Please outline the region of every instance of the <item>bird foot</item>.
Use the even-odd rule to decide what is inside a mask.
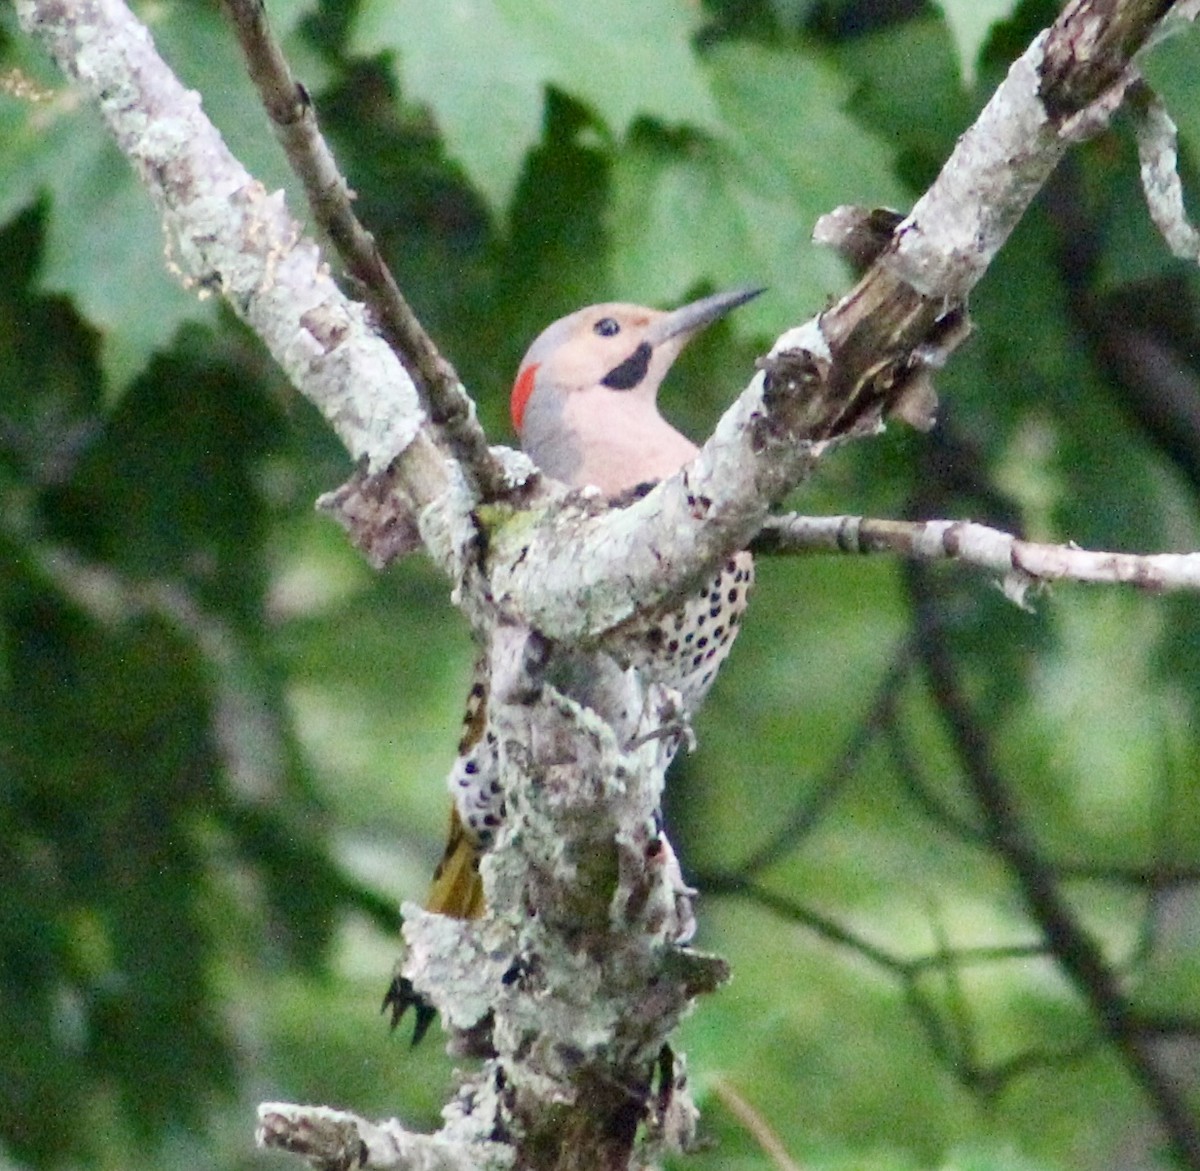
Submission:
[[[423,995],[418,992],[407,977],[397,975],[393,979],[383,999],[380,1012],[391,1011],[391,1028],[395,1030],[410,1007],[414,1010],[415,1022],[411,1044],[415,1047],[422,1041],[437,1014],[436,1010]]]

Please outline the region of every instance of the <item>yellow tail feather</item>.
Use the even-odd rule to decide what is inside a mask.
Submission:
[[[442,859],[435,871],[430,891],[426,901],[426,909],[432,912],[464,919],[476,918],[482,914],[485,906],[482,883],[478,870],[480,852],[467,834],[456,808],[452,808],[447,844]]]
[[[480,853],[469,837],[455,807],[451,813],[448,841],[443,857],[436,869],[426,905],[428,911],[464,919],[478,918],[485,908],[482,884],[478,871]],[[414,1009],[416,1018],[412,1042],[414,1046],[421,1041],[437,1014],[429,1000],[416,990],[412,982],[398,971],[394,977],[384,997],[382,1010],[391,1012],[392,1028],[395,1029],[410,1007]]]

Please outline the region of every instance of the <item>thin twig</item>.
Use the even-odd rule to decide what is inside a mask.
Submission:
[[[1103,882],[1161,891],[1200,884],[1200,866],[1168,862],[1126,865],[1089,863],[1079,861],[1059,860],[1050,863],[1051,868],[1066,880]]]
[[[1200,866],[1173,862],[1121,863],[1102,863],[1045,856],[1044,862],[1047,869],[1064,882],[1102,883],[1158,893],[1200,884]],[[977,829],[964,819],[958,818],[943,806],[914,778],[906,775],[904,779],[906,790],[931,820],[954,833],[960,840],[986,849],[992,845],[985,832]],[[912,766],[912,759],[906,759],[904,767]]]
[[[709,1079],[709,1084],[714,1094],[750,1135],[779,1171],[801,1171],[801,1165],[792,1159],[775,1131],[761,1114],[724,1076],[717,1075]]]
[[[359,283],[381,333],[415,381],[431,419],[466,472],[475,481],[482,499],[491,500],[503,495],[510,487],[502,467],[490,452],[487,437],[477,419],[474,405],[450,363],[442,356],[399,289],[371,234],[362,226],[351,206],[352,193],[319,129],[310,94],[294,79],[281,48],[269,28],[262,0],[224,0],[253,80],[293,172],[300,178],[317,223],[332,242],[350,275]]]
[[[969,1087],[975,1090],[986,1100],[993,1099],[1013,1082],[1029,1073],[1039,1070],[1074,1066],[1096,1054],[1098,1045],[1095,1037],[1089,1037],[1074,1044],[1053,1050],[1037,1047],[1027,1049],[991,1066],[970,1070]]]
[[[968,704],[934,604],[923,586],[915,566],[909,572],[917,618],[918,640],[931,692],[946,724],[982,820],[995,849],[1012,874],[1052,956],[1086,1004],[1098,1030],[1107,1036],[1150,1100],[1179,1162],[1193,1171],[1200,1169],[1200,1131],[1183,1091],[1162,1068],[1121,987],[1120,980],[1093,937],[1084,928],[1058,889],[1059,878],[1028,838],[1009,789],[994,766],[989,744]]]
[[[993,1066],[981,1063],[973,1056],[974,1047],[967,1038],[969,1022],[959,1013],[951,1013],[949,1024],[933,998],[921,985],[928,974],[984,963],[1019,962],[1049,958],[1045,944],[945,949],[910,958],[895,955],[820,914],[741,876],[716,872],[696,878],[697,886],[706,893],[740,896],[784,919],[808,929],[826,941],[862,957],[899,980],[908,1009],[916,1019],[936,1059],[967,1089],[992,1099],[1015,1079],[1037,1068],[1075,1063],[1096,1050],[1096,1039],[1090,1036],[1056,1051],[1035,1046]]]
[[[791,515],[771,518],[752,543],[753,551],[769,554],[831,552],[866,554],[895,553],[921,562],[950,560],[988,570],[1000,576],[1009,596],[1021,603],[1030,587],[1058,580],[1090,584],[1128,584],[1152,591],[1200,590],[1200,552],[1144,554],[1084,550],[1071,544],[1055,544],[1026,541],[989,526],[966,521],[935,520],[916,522],[848,516],[814,517]]]
[[[1169,861],[1151,861],[1143,863],[1103,863],[1046,857],[1045,865],[1063,881],[1104,883],[1158,892],[1200,884],[1200,865]],[[894,768],[904,791],[930,821],[951,833],[962,842],[985,849],[992,845],[985,831],[947,806],[926,786],[906,737],[906,728],[894,720],[886,730],[886,741]]]

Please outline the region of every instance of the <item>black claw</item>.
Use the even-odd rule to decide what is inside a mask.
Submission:
[[[414,1047],[422,1041],[437,1015],[436,1010],[423,995],[418,992],[408,978],[396,975],[385,994],[381,1008],[381,1012],[391,1011],[391,1028],[395,1030],[409,1008],[414,1008],[415,1021],[411,1045]]]

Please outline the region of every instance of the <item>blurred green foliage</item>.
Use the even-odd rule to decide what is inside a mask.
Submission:
[[[0,621],[0,1151],[13,1166],[249,1165],[253,1102],[266,1098],[320,1101],[433,1128],[452,1079],[436,1041],[411,1052],[376,1014],[391,968],[400,900],[422,898],[447,814],[444,788],[472,651],[440,577],[417,557],[376,576],[311,505],[351,471],[336,442],[229,313],[171,280],[153,210],[103,131],[0,7]],[[736,977],[682,1029],[712,1146],[685,1163],[701,1171],[770,1165],[730,1087],[807,1167],[830,1168],[1090,1169],[1163,1155],[1155,1108],[1032,921],[1012,868],[985,838],[968,774],[912,649],[929,636],[949,647],[980,740],[1068,907],[1117,972],[1134,1006],[1188,1026],[1174,1035],[1193,1057],[1200,972],[1193,884],[1148,883],[1145,872],[1200,869],[1196,726],[1200,704],[1200,608],[1195,599],[1063,586],[1023,613],[977,574],[833,558],[763,563],[750,620],[698,726],[702,747],[679,765],[667,808],[688,870],[713,890],[700,902],[701,942],[731,957]],[[705,434],[771,336],[847,286],[847,273],[807,242],[814,218],[837,203],[905,206],[932,177],[1016,53],[1056,14],[1053,3],[720,0],[609,4],[294,0],[267,6],[399,282],[474,394],[491,436],[508,442],[507,384],[528,341],[553,317],[606,297],[667,303],[725,284],[764,279],[773,291],[692,346],[663,396],[666,412],[697,437]],[[792,502],[804,511],[971,518],[1094,547],[1185,549],[1200,545],[1197,276],[1169,255],[1146,220],[1128,124],[1072,152],[975,295],[975,334],[940,377],[943,423],[927,438],[898,429],[840,452]],[[140,8],[158,43],[255,175],[293,189],[215,3],[163,0]],[[1195,32],[1156,49],[1146,68],[1180,115],[1185,178],[1197,149]],[[904,964],[970,949],[1018,949],[910,969]],[[1194,1073],[1175,1071],[1193,1108]]]

